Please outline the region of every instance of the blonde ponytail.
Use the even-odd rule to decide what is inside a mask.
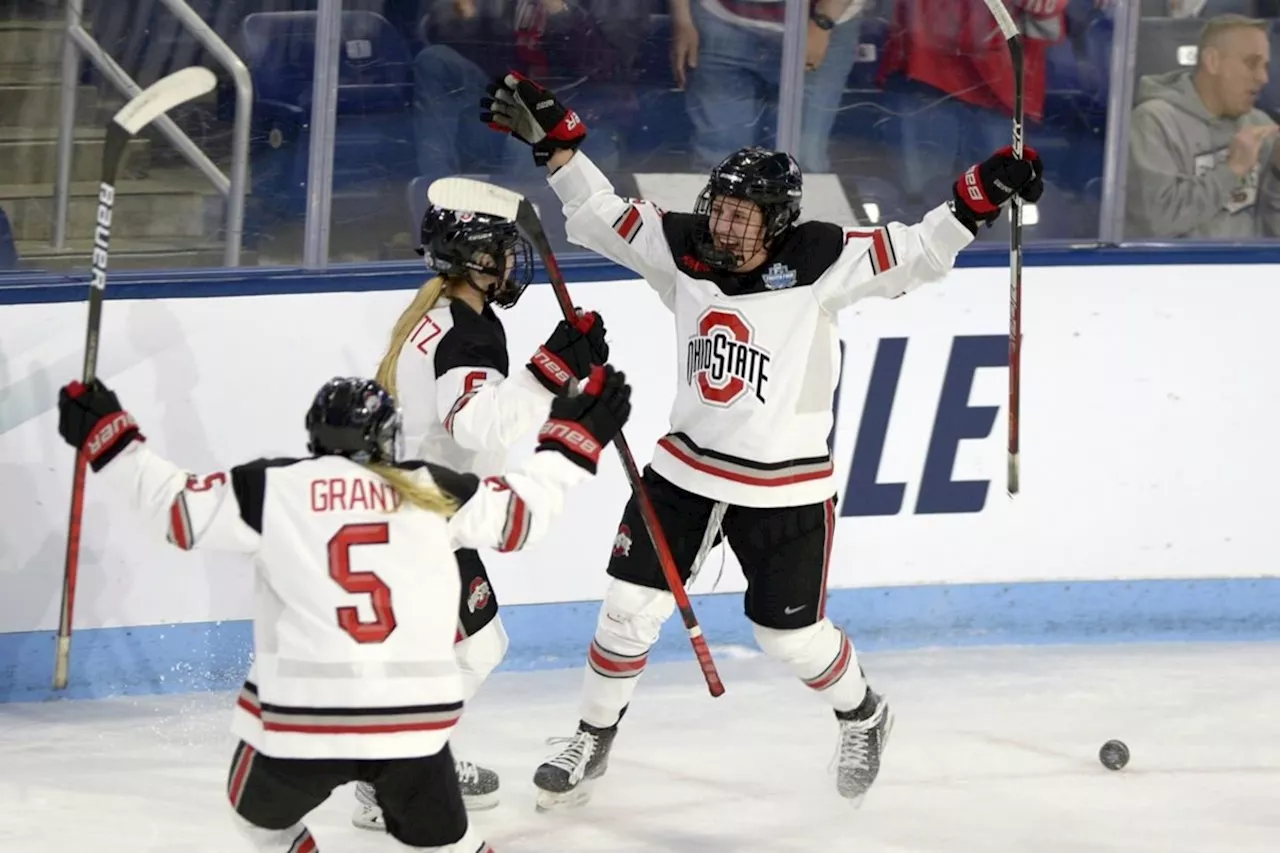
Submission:
[[[366,463],[364,467],[391,485],[405,502],[425,511],[435,513],[450,518],[457,512],[459,506],[456,500],[434,485],[427,485],[416,479],[404,470],[380,463]]]
[[[436,276],[424,284],[417,292],[412,301],[401,314],[394,327],[388,348],[381,361],[375,377],[377,382],[393,396],[397,398],[396,377],[399,357],[402,349],[423,317],[434,308],[445,288],[446,282],[442,276]]]

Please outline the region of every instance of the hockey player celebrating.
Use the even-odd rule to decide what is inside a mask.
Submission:
[[[665,213],[647,201],[620,198],[604,175],[578,148],[588,133],[582,121],[547,89],[515,73],[495,82],[482,102],[482,121],[531,145],[535,163],[549,168],[549,183],[562,201],[569,239],[639,273],[674,315],[678,350],[677,390],[667,435],[660,439],[642,478],[685,582],[707,531],[715,544],[726,539],[742,565],[747,585],[744,608],[761,648],[832,705],[838,724],[837,791],[859,804],[876,778],[893,719],[887,701],[868,686],[849,637],[824,614],[837,488],[827,439],[833,424],[833,397],[840,370],[837,313],[862,298],[895,298],[943,277],[983,223],[992,223],[1015,193],[1034,202],[1043,190],[1041,162],[1032,148],[1019,160],[1007,148],[965,171],[953,187],[951,200],[932,209],[919,224],[854,230],[823,222],[799,223],[803,179],[795,160],[784,152],[747,147],[729,156],[713,170],[692,214]],[[534,778],[542,808],[585,802],[590,793],[581,784],[604,774],[617,729],[663,624],[675,606],[633,496],[624,511],[607,572],[611,577],[588,654],[578,729],[560,753],[539,767]]]
[[[566,490],[595,474],[600,453],[630,416],[630,389],[623,374],[596,367],[580,396],[555,398],[537,450],[523,465],[502,476],[479,478],[425,462],[396,462],[401,421],[395,400],[373,380],[335,378],[321,388],[306,416],[310,458],[258,460],[205,476],[191,476],[147,448],[136,423],[102,382],[68,384],[59,395],[59,433],[84,454],[95,472],[144,519],[147,528],[180,548],[238,552],[252,557],[255,565],[254,661],[235,708],[232,731],[241,739],[232,759],[227,790],[239,827],[261,853],[303,853],[316,847],[302,820],[338,786],[355,780],[374,783],[388,833],[407,846],[447,853],[492,853],[468,821],[447,737],[463,710],[464,684],[454,646],[461,581],[454,553],[460,548],[514,549],[539,540],[561,510]]]
[[[513,222],[489,215],[429,206],[421,222],[421,252],[435,276],[421,287],[397,321],[375,378],[401,403],[407,454],[413,458],[484,477],[504,469],[507,448],[545,420],[552,400],[589,373],[592,366],[606,363],[608,355],[604,324],[596,313],[585,314],[574,325],[562,320],[526,365],[510,376],[506,333],[492,305],[508,310],[516,304],[532,277],[532,250]],[[493,669],[502,661],[509,643],[498,612],[498,601],[481,558],[474,549],[462,549],[456,556],[463,577],[456,650],[463,677],[464,701],[470,702]],[[456,768],[468,810],[496,807],[500,780],[493,770],[460,760]],[[356,787],[357,808],[352,821],[358,827],[375,830],[384,828],[372,785],[363,782]]]

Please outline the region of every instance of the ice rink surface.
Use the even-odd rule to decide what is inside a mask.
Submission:
[[[531,774],[548,750],[546,737],[569,734],[575,725],[579,670],[495,674],[470,708],[454,740],[461,754],[501,773],[504,799],[496,809],[471,816],[499,853],[729,853],[733,851],[816,853],[1083,853],[1087,851],[1234,853],[1280,850],[1280,644],[1252,643],[946,649],[869,654],[862,659],[873,685],[888,696],[897,718],[880,779],[861,810],[851,810],[834,791],[835,721],[826,705],[776,664],[747,649],[715,649],[728,692],[718,700],[708,697],[694,661],[650,665],[618,737],[609,769],[586,807],[555,813],[534,813]],[[230,823],[223,788],[233,742],[228,732],[231,694],[191,695],[0,705],[0,850],[4,853],[227,853],[246,849]],[[342,787],[307,821],[323,852],[405,850],[389,838],[351,827],[352,790]],[[1126,770],[1108,772],[1096,757],[1101,744],[1112,737],[1127,742],[1133,757]]]

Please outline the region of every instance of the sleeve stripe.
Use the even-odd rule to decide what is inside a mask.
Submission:
[[[509,499],[506,520],[502,534],[502,541],[498,551],[505,552],[517,551],[523,548],[527,540],[529,528],[529,511],[524,501],[504,478],[490,478],[502,485],[509,493]]]
[[[631,243],[644,225],[639,209],[634,205],[629,205],[613,224],[613,228],[626,242]]]
[[[179,493],[170,507],[170,524],[167,539],[170,543],[183,550],[190,550],[193,546],[193,539],[189,515],[184,494]]]
[[[847,230],[846,239],[852,238],[871,239],[872,245],[868,253],[875,274],[883,274],[898,265],[895,251],[887,231],[881,227],[870,231],[856,230]]]
[[[453,436],[453,425],[455,417],[478,392],[478,390],[474,390],[460,396],[455,402],[453,406],[443,422],[444,427],[449,434]]]

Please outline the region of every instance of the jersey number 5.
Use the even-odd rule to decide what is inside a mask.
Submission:
[[[340,627],[359,643],[374,644],[384,642],[396,628],[396,621],[392,605],[390,588],[373,572],[352,572],[350,564],[350,551],[354,546],[387,544],[389,540],[388,523],[350,524],[343,526],[328,542],[329,574],[348,593],[370,595],[374,617],[373,621],[361,621],[358,609],[352,606],[337,608],[337,620]]]

